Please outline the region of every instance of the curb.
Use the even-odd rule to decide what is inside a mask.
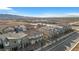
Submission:
[[[76,47],[79,42],[79,41],[69,50],[70,51],[71,51]]]

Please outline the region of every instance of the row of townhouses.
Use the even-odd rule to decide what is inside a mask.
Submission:
[[[8,30],[14,30],[14,28],[12,27],[5,28],[7,29],[4,31],[8,31],[7,33],[1,34],[0,35],[0,48],[4,48],[4,50],[18,50],[23,49],[27,50],[27,47],[29,47],[28,51],[30,49],[32,49],[32,46],[37,43],[40,43],[40,45],[43,40],[46,41],[51,40],[52,37],[54,40],[54,37],[58,36],[66,32],[67,31],[71,30],[72,29],[70,25],[58,26],[53,27],[55,26],[45,26],[38,29],[38,31],[31,31],[33,32],[29,34],[24,32],[27,32],[26,27],[23,25],[20,26],[18,27],[19,26],[15,26],[15,30],[16,31],[11,32],[13,31],[8,32],[10,31]],[[31,48],[30,46],[31,44]]]

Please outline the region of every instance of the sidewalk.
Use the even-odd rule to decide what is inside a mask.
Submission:
[[[42,47],[39,48],[33,51],[39,51],[44,48],[45,48],[50,45],[54,43],[51,41],[50,42]],[[74,33],[75,32],[71,32],[71,33],[65,35],[57,39],[58,40],[60,40]]]
[[[78,47],[79,41],[68,51],[74,51],[77,47],[78,49],[77,45]]]

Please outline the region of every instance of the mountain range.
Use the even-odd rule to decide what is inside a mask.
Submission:
[[[26,20],[39,21],[47,21],[52,20],[56,21],[65,20],[79,20],[79,17],[78,16],[74,16],[64,17],[36,17],[24,16],[15,15],[9,14],[0,14],[0,20]]]

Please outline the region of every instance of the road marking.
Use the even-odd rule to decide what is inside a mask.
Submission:
[[[58,44],[53,47],[48,49],[47,51],[49,51],[54,48],[61,44],[67,40],[69,39],[67,39]],[[67,38],[67,37],[66,36],[66,38]]]

